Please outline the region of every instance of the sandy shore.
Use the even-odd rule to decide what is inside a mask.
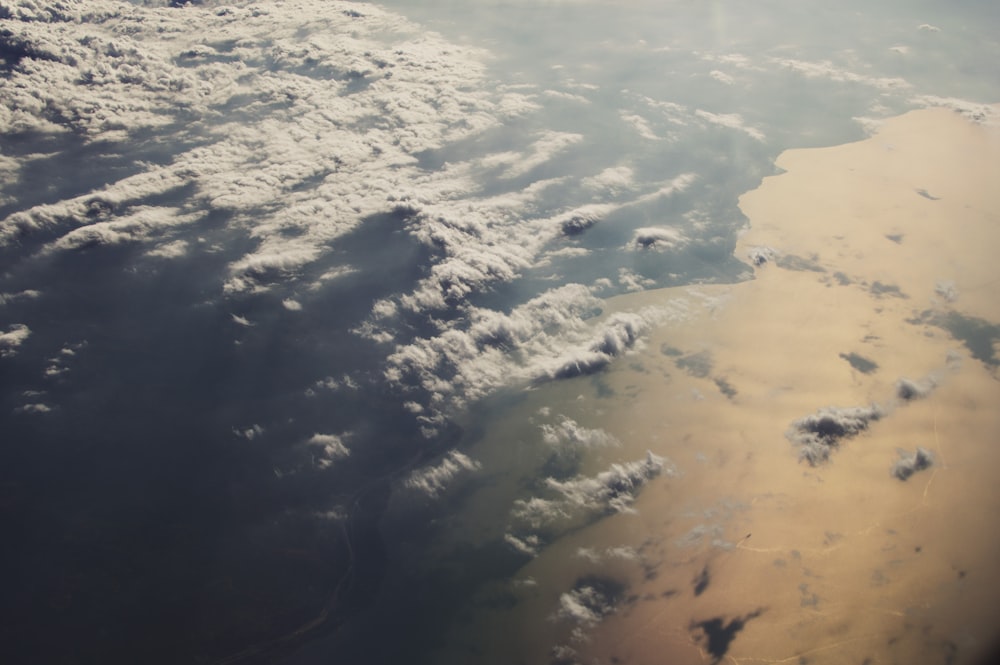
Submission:
[[[1000,131],[936,108],[892,119],[874,138],[845,146],[784,152],[777,163],[784,171],[742,197],[739,204],[751,222],[736,253],[761,259],[755,279],[738,285],[659,290],[611,300],[611,310],[630,310],[668,300],[687,299],[696,316],[654,331],[642,350],[617,362],[604,375],[543,386],[509,416],[510,422],[529,422],[540,407],[615,435],[622,446],[588,455],[581,472],[594,475],[612,460],[634,460],[651,450],[673,462],[678,473],[658,476],[640,494],[631,513],[612,515],[554,540],[521,570],[512,587],[518,602],[513,607],[487,610],[468,627],[483,648],[480,662],[685,663],[972,663],[1000,637],[1000,521],[1000,486],[994,477],[1000,467],[1000,347],[1000,266],[993,255],[1000,246]],[[920,447],[933,454],[934,464],[901,481],[892,472],[903,451],[913,454]],[[798,444],[811,433],[830,457],[814,466],[801,459]],[[838,418],[867,413],[857,431],[839,430]],[[792,424],[832,406],[826,425]],[[474,451],[481,457],[503,454],[494,440]]]

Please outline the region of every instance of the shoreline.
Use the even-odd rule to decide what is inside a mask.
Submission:
[[[740,206],[751,222],[735,249],[741,258],[753,251],[766,258],[746,283],[653,290],[611,298],[607,314],[685,299],[692,316],[655,329],[638,349],[617,360],[603,373],[539,387],[505,417],[527,423],[542,409],[613,434],[620,448],[586,453],[578,473],[592,478],[612,461],[636,461],[652,450],[678,469],[648,481],[630,510],[599,519],[550,541],[514,578],[514,608],[483,611],[472,632],[497,663],[521,656],[532,662],[710,663],[923,661],[929,658],[970,663],[1000,635],[992,607],[1000,587],[1000,538],[993,518],[1000,506],[992,469],[1000,467],[997,364],[1000,306],[989,296],[1000,275],[990,255],[1000,240],[1000,131],[944,109],[928,109],[891,119],[870,139],[840,146],[784,152],[776,163],[785,170],[741,197]],[[919,448],[934,456],[931,468],[915,469],[905,482],[893,475],[896,464]],[[808,421],[830,417],[837,427],[863,411],[861,425],[831,434]],[[499,433],[475,447],[474,456],[499,459]],[[799,458],[806,438],[829,456],[814,465]],[[516,647],[503,638],[512,631],[521,636]]]

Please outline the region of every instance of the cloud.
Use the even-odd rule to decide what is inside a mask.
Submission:
[[[931,451],[921,447],[917,447],[915,452],[911,454],[905,451],[899,451],[900,458],[893,466],[891,472],[893,476],[902,481],[906,481],[911,476],[918,471],[926,469],[933,465],[934,461],[934,457]]]
[[[330,434],[320,434],[318,433],[311,436],[306,442],[307,445],[316,450],[316,452],[313,457],[314,463],[318,468],[323,469],[328,468],[333,465],[335,460],[349,456],[350,451],[344,444],[341,436]]]
[[[625,290],[630,292],[641,291],[656,285],[656,281],[652,279],[646,278],[626,268],[620,268],[618,272],[618,282]]]
[[[640,115],[622,112],[621,117],[623,121],[630,126],[643,138],[652,141],[663,139],[655,133],[650,126],[648,121]]]
[[[620,443],[617,438],[601,429],[593,429],[584,427],[568,417],[562,416],[556,424],[544,424],[540,426],[544,442],[548,445],[557,448],[584,449],[604,447],[618,447]]]
[[[608,167],[596,175],[585,178],[580,182],[582,186],[602,194],[609,194],[613,196],[635,188],[635,171],[630,167],[626,166]]]
[[[283,299],[282,304],[285,309],[289,311],[301,311],[303,307],[300,302],[291,298]]]
[[[993,105],[952,97],[944,97],[933,95],[918,95],[911,98],[911,102],[920,106],[929,107],[943,107],[956,111],[974,122],[994,126],[1000,124],[1000,110]]]
[[[903,401],[911,401],[923,398],[929,395],[937,385],[937,382],[933,376],[929,376],[916,381],[908,379],[904,377],[897,380],[895,387],[896,391],[896,396]]]
[[[699,109],[694,112],[696,116],[712,124],[741,131],[757,141],[763,142],[766,137],[760,130],[746,125],[742,116],[736,113],[724,114],[717,114]]]
[[[624,598],[625,585],[610,578],[594,576],[587,576],[577,581],[572,590],[561,595],[559,601],[559,607],[554,616],[559,620],[567,620],[584,627],[592,627],[614,611],[616,607]]]
[[[253,440],[264,435],[264,428],[257,424],[252,424],[251,426],[241,429],[233,427],[232,431],[235,436],[248,440]]]
[[[511,165],[500,177],[507,179],[512,179],[526,175],[535,169],[550,161],[556,156],[584,139],[583,135],[575,133],[551,131],[542,132],[525,155],[518,155]]]
[[[21,300],[34,299],[41,297],[41,291],[30,289],[14,293],[4,293],[0,292],[0,306],[6,305],[10,303],[21,301]]]
[[[794,444],[800,447],[799,457],[813,466],[827,461],[832,452],[845,440],[852,438],[866,430],[870,424],[882,418],[887,413],[880,407],[874,404],[868,407],[829,407],[821,409],[816,413],[794,421],[785,435]]]
[[[608,469],[593,476],[578,476],[565,480],[546,478],[542,486],[548,496],[535,496],[515,501],[510,512],[506,541],[520,552],[533,556],[543,547],[547,539],[587,522],[616,513],[634,513],[632,506],[638,494],[649,481],[665,472],[672,477],[676,472],[672,463],[648,450],[644,459],[623,463],[614,463]]]
[[[414,471],[404,482],[404,486],[418,491],[430,497],[435,497],[439,495],[458,478],[480,469],[481,464],[458,451],[452,450],[443,458],[439,464]]]
[[[799,60],[792,58],[769,58],[771,63],[785,69],[802,75],[808,78],[824,78],[835,82],[858,83],[886,91],[908,89],[912,87],[905,79],[897,77],[880,77],[861,74],[839,67],[828,61],[815,62]]]
[[[735,80],[732,76],[726,73],[719,70],[712,70],[709,74],[710,77],[715,80],[726,85],[734,85]]]
[[[686,244],[688,240],[680,230],[668,226],[641,227],[634,231],[629,247],[638,250],[650,250],[663,251],[675,249]]]
[[[18,349],[28,338],[31,334],[31,331],[27,325],[16,323],[8,326],[7,332],[0,332],[0,358],[11,357],[17,354]]]
[[[44,414],[53,411],[54,408],[44,403],[38,403],[33,403],[25,404],[14,409],[14,413],[33,414]]]

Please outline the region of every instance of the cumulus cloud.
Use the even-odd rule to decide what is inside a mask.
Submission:
[[[837,82],[856,83],[866,85],[884,91],[907,89],[912,87],[905,79],[897,77],[879,77],[855,72],[838,66],[828,61],[813,62],[800,60],[792,58],[770,58],[771,63],[785,69],[799,74],[808,78],[822,78]]]
[[[897,380],[896,385],[896,395],[900,400],[907,401],[911,401],[923,398],[930,394],[938,383],[932,375],[919,380],[913,380],[903,377]]]
[[[265,429],[258,424],[252,424],[251,426],[240,429],[241,428],[232,428],[232,432],[237,437],[252,441],[263,436]]]
[[[799,457],[814,466],[827,461],[834,450],[839,447],[844,440],[852,438],[868,429],[869,425],[886,415],[885,410],[876,404],[866,407],[829,407],[821,409],[816,413],[794,421],[786,433],[786,437],[800,448]]]
[[[718,70],[712,70],[709,74],[711,78],[721,83],[728,85],[733,85],[735,81],[732,76],[722,71]]]
[[[436,497],[441,493],[458,478],[478,470],[481,464],[456,450],[452,450],[436,465],[429,466],[415,471],[405,480],[404,485],[409,488],[420,492],[431,497]]]
[[[26,324],[11,324],[6,332],[0,332],[0,358],[16,356],[18,349],[28,338],[32,332]]]
[[[620,268],[618,272],[618,283],[627,291],[641,291],[656,285],[656,281],[652,279],[646,278],[626,268]]]
[[[14,293],[4,293],[0,292],[0,306],[23,300],[34,299],[41,297],[41,291],[30,289]]]
[[[260,10],[254,3],[236,2],[221,11],[192,4],[182,12],[109,0],[67,0],[45,13],[18,6],[10,37],[25,45],[25,55],[0,83],[0,130],[9,135],[27,132],[72,132],[87,141],[124,142],[135,133],[160,131],[177,122],[186,128],[176,136],[178,151],[165,165],[144,164],[144,170],[74,199],[35,206],[0,220],[0,245],[44,231],[56,231],[49,252],[136,241],[151,244],[150,256],[176,259],[189,248],[172,235],[177,227],[202,221],[206,208],[230,214],[229,228],[242,230],[256,244],[232,261],[224,292],[233,294],[266,290],[275,282],[299,278],[303,268],[329,252],[333,241],[357,227],[368,216],[392,211],[403,195],[421,204],[440,199],[456,182],[451,172],[428,174],[417,168],[415,155],[497,125],[505,119],[535,107],[520,94],[482,88],[484,53],[449,43],[373,6],[360,15],[349,3],[296,0]],[[514,169],[533,169],[581,138],[575,135],[544,133]],[[148,198],[182,190],[187,193],[175,207],[146,205]],[[19,165],[5,161],[5,172],[16,172]],[[221,54],[215,44],[233,44]]]
[[[544,424],[540,426],[543,436],[543,441],[548,445],[557,447],[586,448],[617,446],[621,443],[612,435],[601,429],[593,429],[584,427],[568,417],[562,416],[557,424]]]
[[[893,466],[891,472],[893,476],[902,481],[905,481],[916,472],[926,469],[933,465],[934,461],[934,457],[932,452],[922,447],[917,447],[915,452],[911,454],[905,451],[899,451],[900,458]]]
[[[686,243],[687,239],[682,232],[675,228],[667,226],[657,226],[639,228],[634,231],[629,247],[634,249],[664,251],[678,248]]]
[[[648,450],[645,459],[612,464],[608,469],[593,476],[578,476],[565,480],[546,478],[543,485],[547,496],[537,496],[516,500],[510,512],[510,522],[505,540],[518,551],[530,555],[536,554],[549,538],[583,523],[611,514],[636,512],[632,506],[638,494],[649,481],[665,472],[670,476],[676,473],[672,463]]]
[[[724,114],[719,114],[699,109],[694,112],[696,116],[712,124],[741,131],[757,141],[764,141],[766,137],[760,130],[746,125],[742,116],[736,113]]]
[[[345,445],[341,436],[330,434],[321,434],[317,433],[310,437],[305,443],[315,451],[313,457],[314,462],[317,467],[323,469],[328,468],[333,465],[335,460],[349,456],[350,452]]]
[[[606,168],[598,174],[584,179],[581,183],[584,187],[600,193],[615,195],[628,191],[634,187],[635,174],[633,168],[626,166],[619,166]]]
[[[51,412],[54,408],[46,404],[38,402],[39,403],[33,403],[25,404],[14,409],[14,413],[31,414],[43,414]]]
[[[917,95],[910,100],[917,105],[929,107],[944,107],[960,113],[972,121],[989,125],[995,125],[1000,124],[1000,110],[991,105],[953,97],[944,97],[933,95]]]

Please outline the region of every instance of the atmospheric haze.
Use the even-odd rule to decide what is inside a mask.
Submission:
[[[0,0],[0,509],[6,528],[0,659],[10,663],[665,663],[979,663],[999,640],[998,513],[1000,320],[995,253],[1000,244],[1000,14],[992,4],[727,2],[343,2],[332,0],[162,2]]]

